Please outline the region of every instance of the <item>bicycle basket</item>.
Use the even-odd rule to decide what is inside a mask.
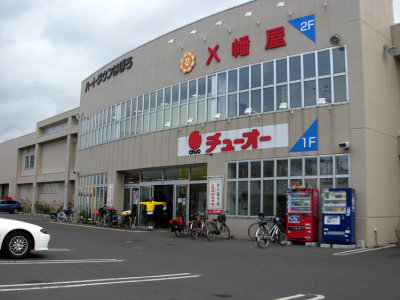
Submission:
[[[221,222],[226,222],[226,215],[218,215],[217,218],[218,222],[223,223]]]
[[[203,213],[201,216],[201,219],[205,221],[208,219],[208,214],[207,213]]]

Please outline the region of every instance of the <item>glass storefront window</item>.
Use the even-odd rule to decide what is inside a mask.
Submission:
[[[260,209],[260,205],[261,185],[261,181],[251,181],[250,184],[250,215],[256,215],[261,211]]]
[[[263,209],[264,215],[269,216],[275,215],[274,214],[274,181],[272,180],[264,180],[263,183]]]
[[[248,170],[249,172],[248,166],[248,162],[239,162],[239,178],[248,178],[249,176]]]
[[[255,161],[250,163],[251,171],[251,178],[260,178],[261,176],[261,161]]]
[[[261,85],[261,64],[256,64],[258,65],[252,65],[251,68],[251,87],[253,88],[260,87]]]
[[[207,180],[207,165],[200,165],[202,166],[191,167],[190,170],[190,180],[193,181]]]
[[[290,175],[293,176],[302,176],[302,158],[298,158],[294,159],[290,159]]]
[[[165,169],[164,172],[164,181],[179,180],[187,180],[189,177],[189,168],[179,168],[175,169]]]
[[[227,182],[227,206],[226,208],[228,212],[227,214],[230,215],[236,215],[236,181],[232,181],[234,182]]]
[[[333,158],[331,157],[320,157],[320,174],[321,176],[328,175],[333,175]]]
[[[243,215],[247,216],[248,214],[248,182],[246,181],[239,181],[238,184],[238,215]]]
[[[286,159],[284,160],[277,160],[277,177],[284,177],[288,176],[288,160]]]
[[[158,181],[162,181],[162,170],[144,170],[146,171],[141,171],[141,182],[149,182]]]
[[[348,175],[349,173],[349,163],[347,154],[342,156],[336,156],[336,175]]]
[[[263,164],[263,169],[264,177],[274,177],[274,161],[272,160],[270,161],[264,161]]]
[[[237,163],[235,162],[233,163],[228,163],[227,168],[227,178],[230,179],[235,179],[236,177],[236,169]]]
[[[315,157],[313,158],[305,158],[305,176],[316,176],[318,171],[317,166],[317,158]]]
[[[130,173],[125,176],[124,180],[124,184],[135,184],[139,183],[140,177],[140,173],[138,172],[133,172],[135,173]]]

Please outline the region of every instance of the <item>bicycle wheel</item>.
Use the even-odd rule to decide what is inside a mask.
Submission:
[[[221,231],[220,233],[222,237],[228,240],[229,238],[230,240],[230,231],[229,227],[225,224],[223,224],[220,229]]]
[[[277,240],[280,245],[286,245],[287,241],[287,236],[285,230],[281,228],[278,228],[277,236]]]
[[[258,222],[256,223],[254,223],[249,226],[248,231],[248,235],[251,240],[254,241],[256,240],[256,231],[258,230],[259,226]]]
[[[178,230],[175,231],[175,235],[178,237],[183,237],[185,233],[186,231],[187,233],[187,230],[186,225],[182,225],[184,226]]]
[[[50,218],[52,222],[56,222],[57,221],[57,217],[55,215],[51,215]]]
[[[193,239],[197,239],[199,234],[199,229],[196,223],[193,223],[192,225],[191,232],[191,236]]]
[[[216,235],[215,233],[217,229],[216,226],[217,225],[213,222],[210,222],[207,227],[207,232],[206,236],[209,241],[213,241],[215,239]]]
[[[262,227],[258,229],[256,233],[256,240],[259,247],[264,249],[265,248],[269,245],[269,239],[270,241],[268,230]]]

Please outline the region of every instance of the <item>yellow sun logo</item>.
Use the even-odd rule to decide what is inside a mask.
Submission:
[[[184,53],[180,61],[180,68],[184,74],[192,71],[193,67],[195,66],[196,60],[196,56],[192,51],[188,51]]]

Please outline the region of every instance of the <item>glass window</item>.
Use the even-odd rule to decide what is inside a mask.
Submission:
[[[263,111],[266,112],[270,111],[274,111],[274,88],[272,87],[268,88],[264,88],[263,99]]]
[[[284,160],[277,160],[277,177],[287,177],[288,175],[288,160],[286,159]]]
[[[257,215],[261,210],[261,202],[260,204],[261,196],[261,181],[251,181],[250,184],[250,215]]]
[[[135,135],[136,133],[136,117],[133,117],[131,120],[131,135]],[[104,141],[104,132],[103,134],[103,143]]]
[[[150,101],[150,96],[149,94],[145,94],[144,97],[144,112],[148,112],[149,111]]]
[[[227,178],[230,179],[235,179],[236,177],[236,169],[237,163],[235,162],[231,162],[233,163],[228,163]]]
[[[180,125],[186,125],[187,123],[188,118],[187,115],[187,111],[188,105],[186,104],[184,104],[180,106]]]
[[[156,129],[158,130],[162,130],[163,128],[163,112],[162,110],[158,110],[157,113]]]
[[[264,180],[263,183],[263,212],[265,216],[270,216],[274,215],[274,181],[272,180]]]
[[[179,103],[179,85],[177,84],[172,87],[172,104],[174,105]]]
[[[142,115],[141,115],[137,117],[136,134],[141,134],[142,132]]]
[[[197,80],[195,79],[190,81],[189,82],[189,101],[194,101],[196,100],[197,92]]]
[[[274,63],[275,62],[271,61],[263,64],[263,82],[264,86],[266,85],[270,85],[274,84]]]
[[[251,93],[251,105],[252,109],[258,113],[260,113],[262,112],[261,107],[261,89],[256,89],[258,90],[252,90]]]
[[[333,58],[333,70],[335,74],[338,73],[342,73],[346,71],[345,62],[345,47],[340,47],[332,50]]]
[[[131,115],[131,100],[128,100],[126,106],[126,111],[125,118],[129,118]]]
[[[218,83],[218,95],[225,94],[226,92],[226,72],[222,72],[224,73],[218,73],[217,77]]]
[[[326,51],[322,51],[318,52],[318,74],[319,76],[330,75],[330,51],[328,50],[324,50]]]
[[[207,120],[212,122],[213,118],[217,112],[217,103],[215,98],[212,98],[207,100]]]
[[[303,75],[305,79],[307,78],[311,78],[315,77],[315,53],[311,53],[303,55]]]
[[[326,191],[331,188],[333,188],[333,178],[321,178],[320,181],[320,193],[324,191]]]
[[[276,86],[276,107],[280,109],[283,109],[279,106],[283,103],[288,103],[287,94],[287,85]]]
[[[144,182],[162,181],[162,170],[151,170],[147,171],[141,171],[141,181]]]
[[[349,186],[349,178],[347,177],[343,178],[336,178],[336,188],[348,188]]]
[[[121,119],[124,119],[126,116],[126,102],[122,102],[121,105]],[[97,112],[96,117],[96,128],[100,127],[99,126],[99,115]]]
[[[262,86],[261,85],[261,64],[256,64],[258,65],[252,65],[251,68],[251,87],[253,88]]]
[[[239,115],[244,115],[244,111],[249,107],[249,92],[241,92],[239,95]]]
[[[155,110],[156,106],[156,92],[151,92],[150,97],[150,110]]]
[[[234,70],[230,70],[228,73],[228,92],[233,92],[237,91],[237,71],[236,69]]]
[[[209,75],[207,78],[207,96],[210,97],[215,96],[217,91],[217,79],[215,74],[213,75]]]
[[[264,161],[263,164],[263,176],[266,177],[274,177],[274,161],[272,160],[270,161]]]
[[[207,180],[207,166],[205,165],[201,165],[199,166],[190,168],[190,180],[192,181]]]
[[[276,61],[276,83],[282,83],[287,81],[287,62],[286,57],[285,59],[277,60]]]
[[[165,93],[164,106],[169,106],[171,103],[171,87],[167,87],[166,89],[165,87]]]
[[[220,113],[224,116],[228,115],[226,113],[226,96],[220,96],[219,98],[218,96],[217,105],[217,112]]]
[[[238,184],[238,215],[248,215],[248,182],[246,181],[239,181]]]
[[[183,82],[182,84],[181,82],[180,89],[180,100],[181,102],[179,103],[185,103],[187,102],[188,94],[188,86],[187,82]]]
[[[286,213],[286,205],[287,203],[286,194],[288,186],[288,181],[287,179],[285,180],[277,180],[277,192],[276,190],[277,196],[277,200],[276,215],[280,216],[281,215],[285,215]]]
[[[163,89],[161,89],[157,91],[157,108],[159,109],[163,107],[163,99],[164,95],[163,91],[164,93]]]
[[[195,121],[197,120],[196,115],[196,103],[189,103],[188,118],[189,119],[193,119]]]
[[[239,69],[239,90],[244,90],[249,89],[249,67],[243,67]]]
[[[164,128],[168,128],[165,125],[169,122],[171,122],[171,110],[172,109],[168,108],[164,110],[164,125],[163,123]]]
[[[346,80],[346,76],[342,75],[344,76],[338,76],[334,77],[334,91],[335,103],[346,102],[347,98]]]
[[[251,178],[260,178],[261,176],[261,161],[255,161],[250,163],[251,169]]]
[[[289,58],[289,62],[290,74],[289,72],[290,77],[290,81],[300,80],[301,78],[301,61],[300,56],[294,56],[296,57],[291,57]]]
[[[237,94],[233,94],[228,96],[228,117],[233,117],[237,116]]]
[[[312,106],[316,105],[316,81],[314,80],[310,80],[312,81],[305,81],[304,84],[304,105],[305,107],[310,106]]]
[[[320,174],[321,176],[328,175],[333,175],[333,158],[331,157],[320,157]]]
[[[248,166],[248,162],[239,162],[239,178],[249,178],[249,175],[248,170],[249,172]]]
[[[312,178],[310,179],[305,179],[305,186],[309,188],[318,188],[318,182],[317,178]]]
[[[349,173],[349,165],[348,156],[346,155],[344,156],[336,156],[336,174],[339,175],[348,175]]]
[[[165,181],[176,180],[188,180],[189,178],[189,168],[179,168],[177,169],[165,169],[164,172],[164,179]]]
[[[202,99],[206,97],[206,78],[204,77],[198,79],[198,99]]]
[[[149,132],[149,121],[150,117],[149,114],[145,114],[143,117],[143,133],[145,133]]]
[[[325,78],[323,79],[319,79],[319,98],[325,98],[328,103],[331,103],[331,78]]]
[[[143,112],[143,96],[140,96],[136,99],[138,99],[137,108],[137,112],[138,114],[142,114]]]
[[[317,176],[318,169],[317,168],[317,159],[316,157],[314,158],[305,158],[305,176]]]
[[[299,82],[295,83],[290,84],[290,106],[291,108],[295,108],[302,107],[302,96],[301,83]]]
[[[206,105],[206,101],[199,101],[198,103],[197,118],[198,122],[205,122]]]
[[[179,124],[179,106],[174,106],[172,109],[171,124],[174,126],[178,126]]]
[[[236,182],[234,181],[232,182],[227,182],[227,206],[228,214],[231,215],[236,215]]]
[[[302,160],[301,158],[298,158],[294,159],[290,159],[290,176],[302,176]]]

